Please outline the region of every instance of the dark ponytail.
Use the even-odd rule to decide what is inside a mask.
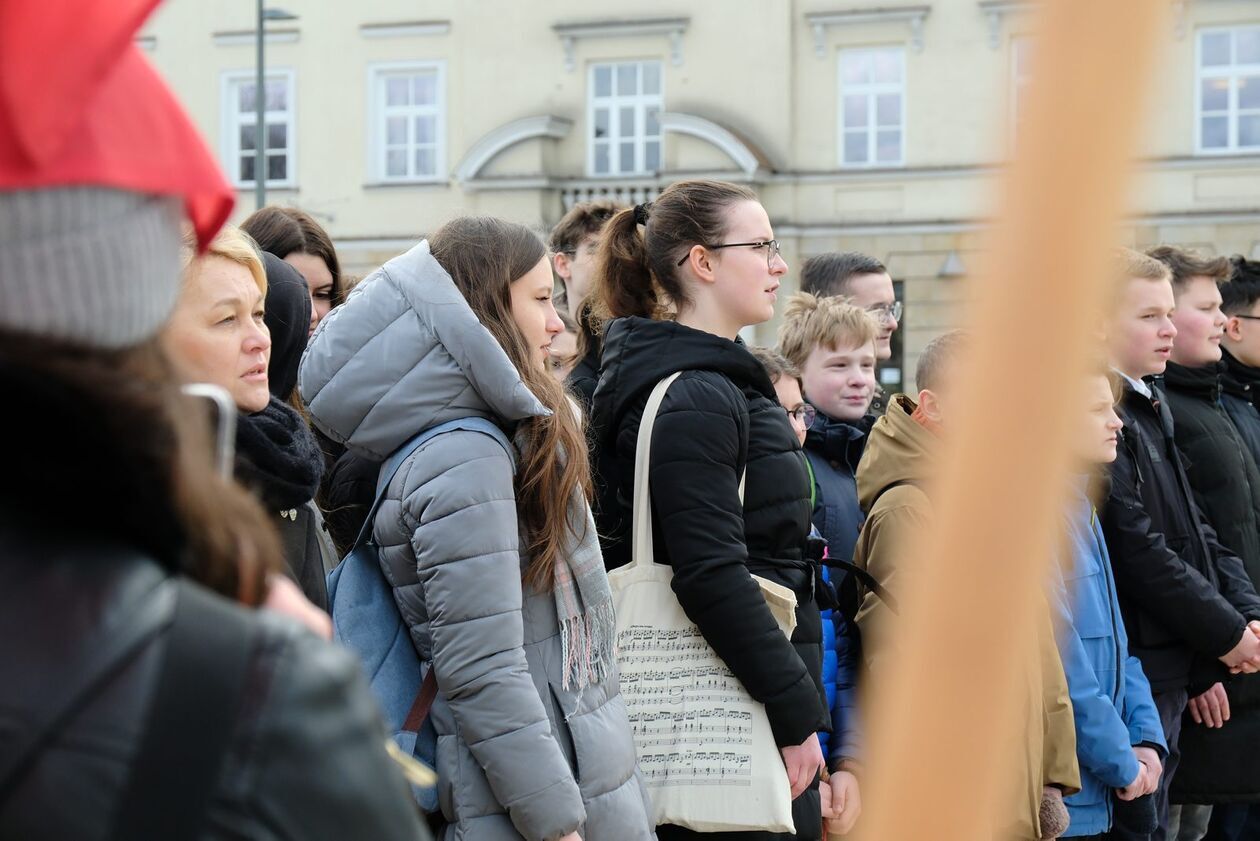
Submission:
[[[657,319],[692,303],[677,263],[695,245],[711,246],[720,243],[729,229],[727,212],[731,206],[743,201],[757,201],[756,195],[748,188],[727,182],[692,179],[672,184],[653,202],[620,211],[607,223],[601,235],[593,294],[593,312],[598,322],[629,315]]]

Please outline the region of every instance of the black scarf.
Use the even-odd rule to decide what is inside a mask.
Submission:
[[[324,467],[324,458],[314,436],[300,414],[273,396],[267,407],[258,413],[238,416],[236,439],[236,478],[262,498],[265,507],[274,511],[284,511],[299,507],[314,498]]]

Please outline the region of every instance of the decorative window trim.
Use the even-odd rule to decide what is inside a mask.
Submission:
[[[619,37],[630,37],[664,35],[669,37],[671,64],[680,67],[683,63],[682,37],[690,22],[690,17],[656,18],[638,20],[611,20],[555,24],[552,29],[561,40],[564,56],[564,67],[567,73],[576,70],[576,42],[582,39]]]
[[[663,166],[665,146],[664,142],[665,130],[660,124],[660,115],[664,110],[664,73],[661,67],[659,91],[655,94],[613,95],[597,104],[595,75],[597,67],[606,66],[614,69],[611,83],[615,91],[616,83],[616,68],[622,65],[644,65],[650,63],[659,64],[653,59],[619,61],[615,60],[593,62],[588,67],[586,106],[586,175],[590,178],[641,178],[651,176],[656,171],[644,169],[627,172],[595,172],[596,147],[595,128],[597,108],[602,104],[609,109],[611,130],[614,106],[606,103],[607,99],[617,102],[616,109],[625,108],[627,100],[638,114],[641,106],[644,122],[649,105],[641,101],[652,96],[656,98],[659,152],[658,169]],[[635,159],[646,158],[646,130],[634,134],[633,139],[636,148]],[[618,146],[626,139],[610,132],[608,143],[609,163],[611,167],[614,154],[619,154]]]
[[[372,62],[367,67],[368,124],[367,129],[368,183],[374,186],[384,185],[426,184],[447,181],[447,121],[446,62],[442,60]],[[436,71],[435,171],[433,175],[389,177],[386,173],[384,154],[383,101],[378,82],[384,75],[401,71]]]
[[[1001,47],[1004,18],[1009,15],[1013,15],[1035,10],[1039,4],[1034,0],[981,0],[979,4],[981,10],[987,19],[989,31],[989,48],[995,51]]]
[[[213,43],[217,46],[239,46],[256,44],[257,38],[257,29],[217,32],[212,34]],[[264,39],[264,44],[295,43],[300,40],[300,30],[293,28],[287,29],[266,29]]]
[[[726,154],[734,161],[739,170],[747,176],[753,176],[765,167],[763,158],[744,141],[729,129],[717,123],[692,114],[677,112],[661,112],[657,118],[663,132],[687,135],[703,140]]]
[[[827,30],[830,28],[871,23],[886,23],[905,22],[909,24],[911,32],[911,45],[916,52],[922,52],[924,47],[923,32],[924,19],[931,13],[931,7],[926,5],[917,6],[866,8],[838,11],[806,14],[805,18],[813,33],[816,58],[822,59],[827,57]]]
[[[220,144],[220,160],[234,188],[242,190],[252,189],[255,182],[244,182],[239,179],[239,117],[232,92],[233,84],[240,81],[251,82],[257,81],[254,69],[244,70],[225,70],[220,73],[220,107],[221,121]],[[282,77],[287,85],[287,157],[286,178],[282,180],[265,179],[266,189],[297,189],[297,156],[296,73],[293,68],[281,67],[269,67],[266,71],[267,78]],[[265,143],[265,131],[256,132],[256,142]]]
[[[573,125],[572,120],[552,115],[541,115],[513,121],[498,127],[480,138],[472,145],[456,169],[456,178],[459,182],[467,184],[478,179],[482,171],[492,160],[512,146],[536,138],[562,139],[568,135]]]
[[[448,20],[432,20],[430,21],[407,21],[363,24],[359,27],[361,35],[366,38],[417,37],[432,36],[441,36],[449,34],[452,23]]]

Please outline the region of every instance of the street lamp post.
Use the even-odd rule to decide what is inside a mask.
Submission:
[[[264,0],[257,0],[256,57],[256,78],[255,101],[256,111],[255,140],[255,199],[256,209],[261,209],[266,203],[266,136],[265,113],[266,100],[265,77],[265,22],[269,20],[283,21],[296,20],[297,16],[283,10],[264,8]]]

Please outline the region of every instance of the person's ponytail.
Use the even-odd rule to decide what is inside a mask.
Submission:
[[[602,322],[615,318],[630,316],[653,318],[658,317],[661,303],[658,284],[654,278],[649,264],[644,234],[636,217],[636,208],[626,208],[611,218],[602,231],[597,256],[592,308],[597,320]]]

